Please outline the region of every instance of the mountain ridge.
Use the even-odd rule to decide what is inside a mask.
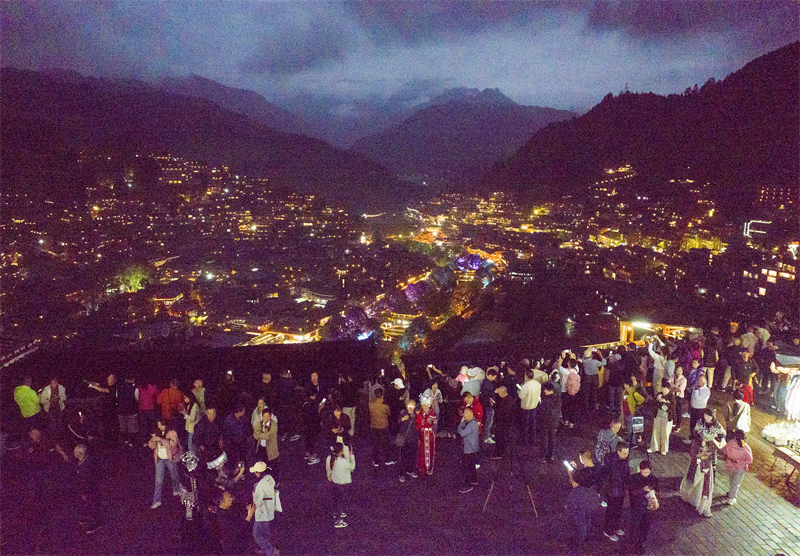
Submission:
[[[777,182],[796,186],[799,177],[800,139],[797,125],[800,120],[800,82],[797,69],[800,65],[800,43],[795,42],[753,60],[721,81],[711,79],[701,87],[688,88],[684,93],[664,96],[647,93],[610,94],[585,114],[571,121],[553,123],[540,130],[514,154],[496,164],[481,179],[481,190],[507,189],[519,191],[531,199],[545,199],[571,193],[579,194],[602,175],[603,168],[627,162],[653,174],[688,173],[697,179],[715,183],[717,198],[730,205],[754,198],[755,185]]]
[[[338,149],[320,140],[301,135],[283,133],[201,98],[174,94],[144,82],[73,76],[66,80],[35,71],[4,68],[0,70],[3,86],[1,97],[4,193],[22,189],[56,197],[69,197],[79,187],[74,178],[74,163],[81,148],[112,149],[128,152],[167,152],[217,165],[227,164],[236,172],[269,178],[303,192],[320,194],[329,201],[342,204],[354,210],[401,205],[405,189],[388,171],[362,155]]]
[[[459,186],[467,186],[499,159],[514,152],[537,130],[551,122],[576,117],[575,113],[549,108],[523,106],[514,102],[497,89],[483,89],[453,88],[435,97],[395,126],[357,141],[351,149],[363,153],[399,174],[444,181]]]

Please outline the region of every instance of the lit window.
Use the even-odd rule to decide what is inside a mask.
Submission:
[[[772,283],[776,283],[776,278],[772,276],[768,276],[767,279],[768,282]]]
[[[767,295],[766,294],[766,289],[760,287],[758,290],[758,295],[763,296]]]

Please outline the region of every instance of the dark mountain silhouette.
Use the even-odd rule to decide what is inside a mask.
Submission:
[[[182,95],[203,98],[231,111],[248,117],[273,129],[287,133],[307,135],[311,137],[321,138],[316,134],[311,125],[304,121],[301,117],[291,113],[269,102],[263,97],[254,91],[229,87],[212,80],[194,74],[186,77],[172,77],[162,80],[160,84],[165,91]]]
[[[631,162],[640,172],[653,176],[685,176],[713,183],[720,201],[732,208],[746,206],[761,184],[783,184],[796,186],[799,178],[800,144],[800,43],[793,43],[756,59],[721,81],[710,80],[701,87],[688,88],[683,94],[665,96],[624,92],[615,97],[611,93],[586,114],[573,120],[551,124],[538,132],[512,156],[496,165],[482,180],[482,190],[517,189],[532,199],[552,198],[571,193],[580,193],[602,174],[603,168]]]
[[[304,136],[286,134],[200,98],[174,94],[137,80],[117,80],[83,77],[73,73],[48,74],[6,68],[2,70],[2,163],[3,187],[6,194],[21,189],[52,198],[76,196],[76,189],[82,186],[75,168],[80,149],[109,150],[132,153],[167,152],[216,165],[228,164],[233,172],[269,178],[279,185],[285,185],[301,191],[319,193],[327,200],[343,204],[351,209],[390,208],[393,204],[402,205],[405,190],[386,170],[361,155],[337,149],[321,141]]]
[[[459,88],[449,90],[430,101],[428,105],[415,112],[399,125],[359,140],[354,144],[353,149],[366,155],[400,174],[444,180],[452,184],[464,185],[472,183],[496,161],[514,152],[538,130],[550,123],[574,117],[574,113],[548,108],[518,105],[495,88],[485,90]]]

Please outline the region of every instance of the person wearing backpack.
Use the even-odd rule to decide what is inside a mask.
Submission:
[[[598,432],[596,443],[593,451],[594,461],[599,468],[600,478],[598,482],[598,490],[605,498],[608,490],[608,484],[606,470],[611,454],[615,449],[617,444],[623,440],[618,434],[622,425],[621,419],[617,416],[609,419],[607,427]],[[606,501],[601,504],[606,506]]]
[[[568,373],[565,378],[565,396],[562,410],[564,414],[565,424],[570,428],[574,427],[579,408],[577,395],[580,390],[581,380],[576,368],[576,360],[570,359],[566,362]]]

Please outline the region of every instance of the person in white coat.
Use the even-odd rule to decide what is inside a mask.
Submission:
[[[247,522],[255,518],[253,528],[253,536],[262,553],[266,556],[275,556],[279,553],[270,540],[270,523],[274,518],[274,512],[281,511],[279,494],[275,487],[275,480],[268,472],[266,462],[258,461],[250,468],[250,472],[260,479],[253,490],[253,503],[248,506]]]
[[[352,447],[345,446],[342,442],[337,442],[332,448],[332,453],[327,457],[325,468],[328,481],[331,483],[332,501],[332,506],[334,513],[334,527],[339,528],[347,527],[348,523],[344,519],[348,516],[344,511],[344,506],[349,486],[352,482],[352,472],[355,468],[355,460]]]

